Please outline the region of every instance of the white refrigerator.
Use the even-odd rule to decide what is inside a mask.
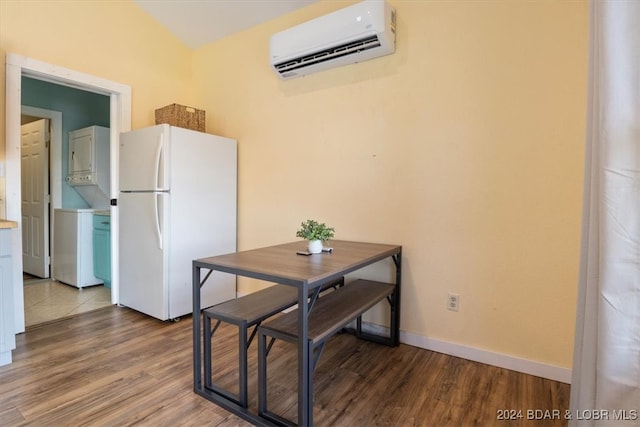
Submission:
[[[192,312],[192,260],[236,251],[237,163],[237,142],[232,139],[193,131],[164,124],[120,134],[119,161],[119,197],[117,202],[119,218],[119,268],[120,304],[162,320],[174,319]],[[234,298],[236,294],[236,276],[215,271],[202,287],[202,308]]]

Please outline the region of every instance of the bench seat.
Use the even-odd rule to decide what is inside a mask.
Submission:
[[[206,387],[243,407],[248,407],[248,387],[247,382],[248,358],[247,351],[257,331],[257,327],[266,319],[298,303],[298,289],[292,286],[280,285],[274,285],[269,287],[238,298],[221,303],[203,310],[204,346],[203,344],[204,362],[205,388]],[[212,379],[212,346],[211,341],[216,330],[222,321],[238,326],[239,376],[238,396],[215,384]],[[321,291],[331,288],[335,288],[344,284],[344,278],[340,278],[329,281],[321,285]],[[248,336],[248,331],[250,327],[254,327],[252,334]],[[210,326],[213,319],[217,321],[214,327]]]
[[[326,340],[393,292],[395,286],[391,284],[367,280],[359,279],[335,291],[324,295],[316,301],[310,313],[308,322],[308,338],[314,346]],[[297,342],[298,336],[298,310],[296,309],[264,323],[260,327],[266,335],[269,335],[292,342]]]
[[[386,299],[391,301],[396,285],[374,281],[358,279],[322,296],[315,301],[308,316],[308,338],[307,343],[309,355],[308,363],[305,368],[311,384],[315,368],[327,340],[340,331],[356,318],[360,326],[361,315],[378,303]],[[289,420],[269,411],[267,407],[267,357],[270,349],[275,339],[280,339],[294,343],[298,343],[299,311],[296,309],[261,324],[258,329],[258,411],[261,416],[278,424],[295,425]],[[309,399],[313,403],[313,388],[309,392]],[[271,338],[267,345],[267,337]]]

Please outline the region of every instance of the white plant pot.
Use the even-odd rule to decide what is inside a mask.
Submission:
[[[308,251],[313,254],[321,253],[323,248],[322,241],[320,240],[310,240],[308,244]]]

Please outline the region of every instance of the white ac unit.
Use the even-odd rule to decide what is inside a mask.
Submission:
[[[270,64],[281,79],[291,79],[342,65],[351,64],[390,54],[395,51],[395,9],[384,0],[366,0],[293,27],[273,35],[270,40]]]

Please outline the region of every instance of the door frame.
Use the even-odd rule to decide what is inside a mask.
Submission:
[[[49,171],[48,179],[49,183],[49,207],[47,220],[49,224],[48,228],[49,234],[48,238],[49,246],[47,253],[49,257],[49,269],[51,278],[51,264],[55,254],[52,254],[53,230],[53,215],[54,209],[61,208],[62,180],[62,116],[62,112],[24,105],[21,105],[21,115],[50,120]]]
[[[20,151],[21,78],[25,76],[104,95],[110,96],[110,154],[111,158],[110,199],[117,199],[118,144],[119,134],[131,130],[131,87],[94,76],[43,62],[13,53],[6,53],[6,116],[5,123],[6,133],[5,146],[6,218],[19,222],[17,228],[12,229],[12,257],[14,292],[14,327],[17,334],[25,331],[23,283],[22,274],[21,180]],[[111,299],[113,304],[119,303],[118,257],[113,255],[118,253],[118,221],[117,210],[112,207],[111,212],[112,231],[111,235],[112,273]]]

